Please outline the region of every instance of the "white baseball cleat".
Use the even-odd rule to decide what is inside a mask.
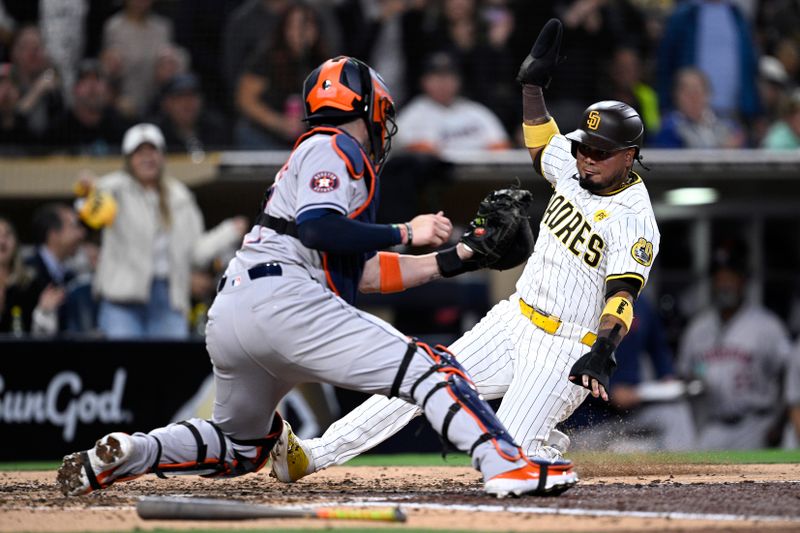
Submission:
[[[301,439],[294,434],[289,423],[284,421],[284,429],[270,453],[271,461],[271,469],[270,476],[282,482],[292,483],[316,471],[312,455]]]
[[[500,474],[486,481],[485,486],[486,492],[501,498],[508,496],[520,496],[528,494],[539,495],[558,495],[575,485],[579,480],[573,469],[573,463],[567,460],[551,461],[535,459],[530,459],[528,464],[520,468]]]
[[[93,448],[88,450],[71,454],[64,457],[63,462],[57,473],[57,484],[64,495],[69,496],[83,495],[93,491],[106,488],[122,475],[118,471],[120,466],[130,458],[133,447],[133,439],[125,433],[114,432],[98,440]]]

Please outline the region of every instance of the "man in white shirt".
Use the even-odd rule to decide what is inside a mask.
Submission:
[[[506,149],[510,147],[509,139],[500,121],[493,112],[483,105],[460,96],[461,80],[457,65],[452,56],[445,52],[437,52],[426,60],[420,83],[423,92],[409,102],[407,106],[400,110],[398,122],[398,134],[395,140],[396,145],[410,151],[432,152],[437,153],[447,149]]]

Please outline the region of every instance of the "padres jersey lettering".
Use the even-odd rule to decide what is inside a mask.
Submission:
[[[571,253],[582,258],[587,265],[594,267],[598,264],[601,252],[605,245],[603,240],[586,220],[584,214],[578,211],[563,195],[555,194],[550,201],[543,217],[542,222],[560,242],[566,246]],[[584,243],[588,240],[588,244],[584,248]]]

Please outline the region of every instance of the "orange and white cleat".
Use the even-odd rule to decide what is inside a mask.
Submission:
[[[529,463],[522,467],[497,475],[485,482],[485,491],[500,498],[508,496],[520,496],[529,494],[536,495],[558,495],[575,485],[579,480],[573,469],[573,462],[566,460],[558,460],[552,461],[537,459],[529,459]]]
[[[99,440],[93,448],[85,451],[75,453],[65,456],[57,475],[57,484],[62,493],[67,496],[74,496],[86,494],[93,491],[105,488],[121,477],[120,466],[130,458],[133,447],[133,439],[125,433],[116,432],[107,435]]]

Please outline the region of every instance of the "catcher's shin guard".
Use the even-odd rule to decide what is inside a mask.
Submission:
[[[217,425],[208,420],[192,419],[174,424],[153,431],[148,435],[154,438],[157,446],[157,453],[149,471],[163,478],[169,475],[199,475],[203,477],[234,477],[257,471],[264,467],[269,457],[269,453],[283,430],[283,420],[276,411],[270,431],[264,438],[248,440],[235,439],[224,434]],[[188,430],[195,442],[195,453],[193,457],[187,456],[185,446],[171,446],[176,440],[175,432]]]
[[[391,393],[412,400],[422,408],[426,416],[445,441],[451,443],[458,449],[469,453],[473,458],[473,463],[487,478],[525,463],[524,454],[496,417],[490,406],[481,398],[464,369],[447,349],[440,345],[433,347],[417,341],[404,357]],[[434,363],[416,379],[405,395],[400,386],[415,354],[422,350]]]

